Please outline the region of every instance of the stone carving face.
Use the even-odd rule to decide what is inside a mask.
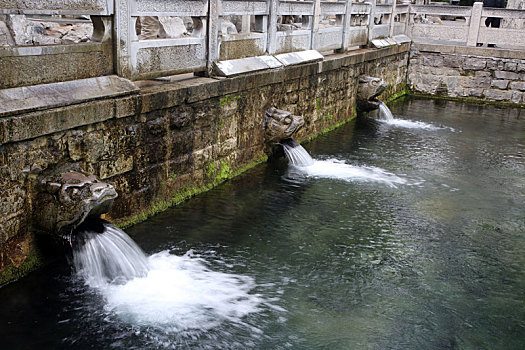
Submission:
[[[93,175],[88,176],[76,171],[67,171],[59,174],[50,179],[42,180],[40,186],[36,199],[34,218],[38,229],[63,235],[68,235],[89,216],[98,216],[109,211],[114,199],[118,197],[117,193],[112,185],[98,181]]]
[[[300,116],[293,115],[289,112],[271,107],[265,111],[265,118],[264,122],[265,134],[265,140],[267,144],[274,143],[279,143],[283,139],[291,138],[304,124],[304,119]]]
[[[360,76],[359,81],[357,96],[357,109],[364,112],[373,110],[379,108],[379,101],[376,97],[380,95],[387,88],[387,83],[382,80],[378,78],[367,76]]]

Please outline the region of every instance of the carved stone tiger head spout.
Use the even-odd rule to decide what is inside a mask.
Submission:
[[[384,92],[388,84],[382,80],[383,79],[367,76],[362,76],[359,78],[359,82],[356,101],[357,103],[357,110],[362,112],[366,112],[377,109],[379,108],[380,102],[377,98],[380,94]]]
[[[112,185],[97,180],[95,176],[91,175],[86,175],[80,171],[72,170],[60,172],[45,178],[41,178],[38,185],[34,209],[34,220],[35,228],[39,230],[58,234],[62,236],[67,236],[87,218],[91,216],[97,217],[104,213],[108,212],[114,200],[118,195],[116,191]]]
[[[264,126],[265,130],[265,140],[266,144],[279,143],[281,140],[290,138],[301,129],[305,122],[302,116],[291,115],[291,112],[270,107],[265,112]]]

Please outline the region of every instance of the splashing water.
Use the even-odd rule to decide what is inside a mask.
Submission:
[[[354,166],[335,159],[321,160],[314,160],[303,147],[299,145],[292,147],[286,144],[283,144],[286,155],[291,164],[291,166],[287,174],[288,178],[296,179],[302,177],[326,178],[337,179],[347,181],[367,181],[382,182],[392,187],[396,187],[396,184],[405,184],[406,180],[377,167]]]
[[[176,256],[165,250],[147,257],[129,236],[109,223],[105,223],[103,233],[83,232],[81,247],[74,250],[74,260],[78,273],[90,287],[96,288],[104,297],[106,311],[118,316],[119,319],[132,325],[162,328],[164,333],[177,333],[186,331],[199,332],[206,331],[225,322],[248,328],[252,332],[257,331],[254,327],[245,323],[242,318],[249,314],[258,312],[264,301],[262,296],[250,292],[257,286],[253,278],[235,274],[212,271],[206,267],[206,260],[194,256],[191,250],[182,256]]]
[[[103,223],[104,230],[101,234],[90,230],[77,233],[80,237],[76,237],[80,242],[74,252],[74,262],[76,269],[90,287],[100,287],[110,283],[122,284],[136,277],[145,277],[149,269],[147,258],[142,251],[128,235],[121,230],[108,223]]]
[[[419,121],[414,121],[396,118],[394,116],[388,107],[383,101],[379,101],[379,120],[386,124],[399,127],[414,129],[420,129],[435,130],[442,129],[444,128],[427,123]]]
[[[295,143],[293,147],[285,143],[282,143],[285,153],[290,162],[295,166],[304,167],[313,165],[314,161],[305,149],[299,144]]]

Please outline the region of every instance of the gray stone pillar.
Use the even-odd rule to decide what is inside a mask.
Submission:
[[[471,15],[469,28],[467,42],[467,46],[476,46],[477,42],[478,42],[478,38],[480,27],[483,4],[482,2],[475,2],[473,5]]]
[[[279,0],[270,0],[269,16],[267,48],[268,54],[272,55],[276,53],[277,47],[277,26],[278,12]]]
[[[321,9],[320,0],[314,0],[313,5],[313,14],[311,32],[311,38],[310,49],[315,49],[316,47],[316,42],[318,34],[321,14]]]
[[[345,7],[345,13],[343,21],[343,36],[342,49],[338,51],[344,51],[348,50],[348,41],[351,22],[352,5],[353,1],[351,0],[346,0]]]
[[[122,77],[132,79],[131,45],[132,31],[134,32],[135,30],[134,26],[131,26],[135,22],[131,20],[131,1],[127,0],[115,0],[115,29],[116,37],[114,41],[115,49],[117,74]]]
[[[208,21],[208,46],[207,67],[208,75],[212,75],[213,69],[213,63],[218,61],[220,52],[219,30],[220,26],[219,19],[219,15],[222,11],[222,4],[221,0],[209,0]]]

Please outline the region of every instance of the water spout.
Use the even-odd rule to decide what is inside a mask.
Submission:
[[[283,147],[286,156],[289,160],[294,166],[303,167],[310,166],[314,164],[314,160],[312,158],[305,149],[294,140],[292,139],[287,139],[280,143]]]
[[[384,102],[380,101],[379,102],[379,112],[380,118],[388,122],[394,120],[394,117],[392,113],[388,107]]]
[[[146,255],[142,251],[128,235],[108,222],[100,219],[95,219],[87,221],[76,230],[74,236],[74,245],[73,252],[74,264],[78,272],[90,286],[99,287],[109,283],[113,283],[122,284],[136,277],[145,277],[149,269]]]

